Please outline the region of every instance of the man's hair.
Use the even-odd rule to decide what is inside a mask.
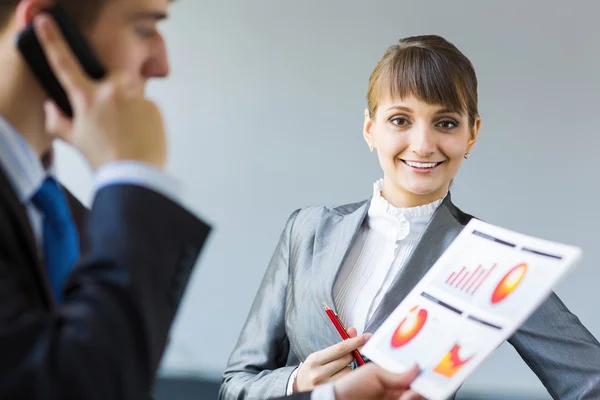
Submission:
[[[85,25],[93,22],[97,16],[100,10],[107,0],[58,0],[57,2],[70,13],[79,24]],[[4,27],[10,17],[16,8],[20,0],[0,0],[0,28]]]

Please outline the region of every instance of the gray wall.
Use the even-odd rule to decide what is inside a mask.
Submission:
[[[194,275],[173,332],[173,340],[163,365],[163,374],[218,377],[226,363],[287,216],[299,206],[353,202],[369,197],[373,181],[380,176],[379,166],[362,139],[362,116],[368,76],[385,49],[400,37],[428,33],[441,34],[454,43],[474,62],[480,81],[480,106],[483,122],[478,145],[456,180],[452,195],[459,207],[492,223],[546,238],[582,246],[585,260],[557,289],[560,296],[598,338],[600,334],[596,293],[599,280],[598,211],[598,110],[600,103],[599,5],[595,1],[561,2],[552,6],[546,1],[385,1],[301,0],[209,1],[179,0],[172,8],[172,20],[165,25],[173,67],[173,77],[151,87],[151,94],[162,104],[170,130],[171,171],[184,181],[187,188],[185,200],[189,207],[214,223],[217,227]],[[510,390],[523,395],[544,394],[544,389],[510,346],[501,347],[468,381],[465,387],[491,394]],[[79,157],[60,146],[62,179],[84,200],[89,202],[91,187],[89,173]]]

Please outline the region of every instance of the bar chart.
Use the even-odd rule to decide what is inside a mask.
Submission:
[[[473,270],[464,266],[460,270],[452,271],[445,281],[445,284],[468,295],[474,295],[481,286],[484,283],[496,266],[494,263],[488,270],[481,265],[479,265]]]

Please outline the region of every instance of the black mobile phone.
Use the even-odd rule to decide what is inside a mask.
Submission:
[[[68,97],[49,64],[32,25],[30,25],[17,36],[17,47],[34,74],[49,96],[63,112],[67,117],[73,117],[73,112]],[[89,77],[94,80],[100,80],[107,74],[105,69],[73,20],[61,6],[55,6],[48,10],[48,14],[54,18],[67,43]]]

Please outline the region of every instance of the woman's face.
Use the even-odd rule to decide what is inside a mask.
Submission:
[[[367,109],[365,113],[364,136],[368,144],[372,143],[384,173],[384,183],[383,196],[395,207],[412,207],[429,203],[442,198],[446,194],[464,159],[465,154],[471,151],[476,141],[480,125],[479,117],[475,121],[474,126],[470,126],[468,115],[450,112],[440,105],[432,105],[419,100],[412,95],[401,99],[385,100],[379,104],[375,115],[371,118]]]

